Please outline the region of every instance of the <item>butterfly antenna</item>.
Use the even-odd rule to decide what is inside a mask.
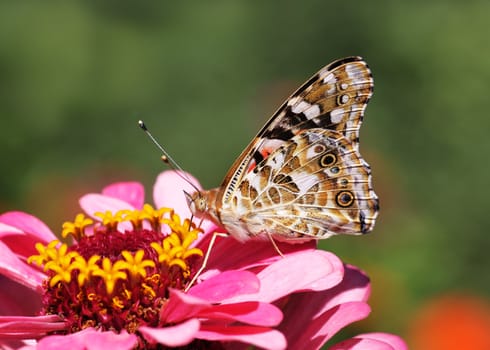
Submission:
[[[161,160],[175,170],[179,170],[176,173],[184,180],[189,184],[197,191],[199,192],[199,190],[190,180],[186,175],[185,171],[176,163],[166,150],[165,150],[148,129],[145,123],[141,120],[139,120],[138,123],[139,126],[145,133],[150,139],[155,146],[162,152]]]

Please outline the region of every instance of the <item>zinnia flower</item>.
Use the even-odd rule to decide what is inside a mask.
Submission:
[[[240,243],[230,238],[218,240],[211,252],[205,271],[194,285],[188,285],[202,263],[203,252],[207,251],[211,234],[218,228],[212,222],[192,223],[182,190],[192,190],[175,172],[164,172],[158,177],[153,194],[155,207],[144,203],[144,188],[140,183],[130,182],[113,184],[103,189],[101,194],[87,194],[79,200],[85,214],[79,213],[74,220],[64,224],[60,235],[71,244],[61,242],[44,223],[29,214],[11,211],[0,216],[0,274],[38,294],[42,304],[39,310],[27,310],[22,305],[15,307],[5,293],[1,293],[4,316],[0,316],[0,345],[28,349],[101,349],[109,347],[113,350],[138,348],[145,349],[242,349],[250,345],[267,349],[318,349],[343,327],[367,316],[370,310],[366,302],[370,289],[369,279],[359,269],[343,264],[333,253],[317,250],[314,242],[298,245],[278,243],[284,257],[279,256],[269,241]],[[332,349],[406,349],[405,343],[397,336],[382,333],[369,333],[335,345]],[[12,310],[20,310],[31,314],[13,315]]]

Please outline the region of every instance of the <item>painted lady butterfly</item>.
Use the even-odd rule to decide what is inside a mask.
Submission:
[[[323,68],[294,93],[278,110],[233,164],[220,187],[206,191],[199,191],[187,197],[191,211],[198,216],[206,215],[237,240],[244,241],[253,238],[271,238],[287,242],[327,238],[336,234],[363,234],[372,230],[378,213],[378,199],[372,188],[370,167],[359,154],[359,133],[364,111],[373,91],[373,79],[367,64],[359,57],[348,57],[334,62]]]

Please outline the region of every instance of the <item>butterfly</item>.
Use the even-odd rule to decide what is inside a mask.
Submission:
[[[236,160],[226,175],[220,187],[209,190],[201,190],[187,196],[191,212],[198,217],[208,217],[238,241],[245,241],[255,238],[294,242],[326,238],[338,234],[363,234],[372,230],[379,210],[378,197],[372,189],[371,169],[359,152],[359,131],[366,106],[373,92],[373,79],[369,67],[361,57],[348,57],[333,62],[320,70],[285,101]]]

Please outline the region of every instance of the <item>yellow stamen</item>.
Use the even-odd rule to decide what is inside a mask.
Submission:
[[[187,241],[188,236],[190,241],[186,247],[192,243],[193,241],[197,239],[199,233],[201,233],[204,231],[200,228],[197,228],[194,223],[192,223],[189,219],[185,219],[183,223],[181,223],[179,214],[172,213],[170,219],[162,219],[162,222],[168,225],[173,233],[178,234],[180,241]]]
[[[150,204],[144,204],[143,209],[140,213],[140,217],[142,220],[144,219],[148,220],[151,224],[153,229],[159,231],[160,229],[160,224],[162,221],[164,214],[171,212],[172,212],[172,209],[163,207],[163,208],[158,209],[154,209]]]
[[[44,266],[44,270],[46,271],[51,269],[51,266],[58,265],[64,268],[68,268],[73,258],[79,254],[75,251],[67,252],[68,247],[65,243],[58,247],[60,248],[55,248],[47,249],[46,252],[50,261],[45,262]]]
[[[143,224],[143,220],[141,217],[141,212],[138,210],[123,210],[122,212],[124,216],[124,221],[129,221],[133,224],[133,229],[137,230],[142,229]]]
[[[85,236],[85,228],[93,224],[93,220],[84,216],[84,214],[77,214],[74,222],[68,222],[63,223],[62,228],[62,237],[65,238],[70,234],[74,239],[78,241]]]
[[[187,272],[188,271],[188,267],[185,261],[179,258],[174,258],[170,260],[169,264],[170,268],[172,266],[179,266],[182,270]]]
[[[109,258],[104,258],[102,262],[102,268],[95,269],[92,273],[94,276],[98,276],[102,278],[106,285],[106,289],[108,294],[112,294],[114,290],[116,282],[120,279],[127,279],[127,274],[121,270],[125,269],[123,261],[116,261],[113,265]]]
[[[149,267],[155,267],[155,263],[151,260],[143,260],[144,255],[144,251],[141,249],[136,252],[134,256],[128,251],[123,251],[122,254],[126,261],[122,261],[121,266],[127,270],[132,277],[136,279],[139,276],[146,277],[147,273],[146,268]]]
[[[50,278],[49,283],[50,287],[54,287],[58,282],[62,282],[69,283],[71,280],[71,273],[69,270],[62,267],[60,266],[54,265],[49,269],[54,272],[55,272],[55,275]]]
[[[110,211],[108,210],[104,212],[106,213],[96,212],[94,215],[102,219],[102,221],[103,225],[107,227],[110,230],[117,230],[117,224],[120,222],[124,221],[123,215],[124,216],[125,215],[125,211],[124,210],[118,211],[115,215]]]
[[[161,244],[155,242],[151,243],[151,247],[157,252],[158,256],[158,261],[166,264],[170,267],[171,266],[180,266],[184,272],[189,269],[184,259],[193,255],[197,255],[201,256],[203,255],[201,250],[197,248],[193,248],[189,250],[183,245],[181,239],[177,233],[172,233],[164,239]]]
[[[186,250],[183,252],[182,257],[183,259],[187,259],[189,257],[193,255],[203,256],[203,253],[201,249],[197,248],[191,248],[193,249]]]
[[[124,304],[122,300],[118,297],[117,296],[112,298],[112,306],[119,309],[123,309],[124,308]]]
[[[122,292],[122,294],[126,300],[130,300],[132,295],[132,292],[129,290],[125,288],[124,288]]]
[[[40,254],[31,256],[27,259],[29,263],[34,262],[40,266],[44,265],[44,271],[51,271],[55,273],[50,279],[49,285],[53,287],[59,282],[64,282],[69,283],[71,280],[71,273],[70,266],[73,260],[78,255],[75,251],[67,252],[68,248],[66,244],[62,244],[58,247],[60,241],[54,240],[45,246],[39,243],[34,246]]]
[[[146,284],[147,283],[142,283],[141,286],[142,286],[144,290],[146,295],[150,296],[152,298],[156,297],[156,293],[153,288]]]
[[[100,267],[96,264],[100,260],[100,256],[96,255],[92,255],[87,262],[82,256],[75,257],[75,261],[70,265],[70,271],[74,270],[78,270],[78,274],[77,281],[80,287],[84,285],[85,281],[89,280],[93,272]]]
[[[45,262],[52,260],[50,256],[51,255],[53,255],[53,250],[57,250],[56,247],[60,242],[57,240],[53,240],[45,246],[41,243],[37,243],[36,242],[35,247],[39,254],[30,256],[27,261],[30,263],[35,262],[38,266],[42,266]]]

